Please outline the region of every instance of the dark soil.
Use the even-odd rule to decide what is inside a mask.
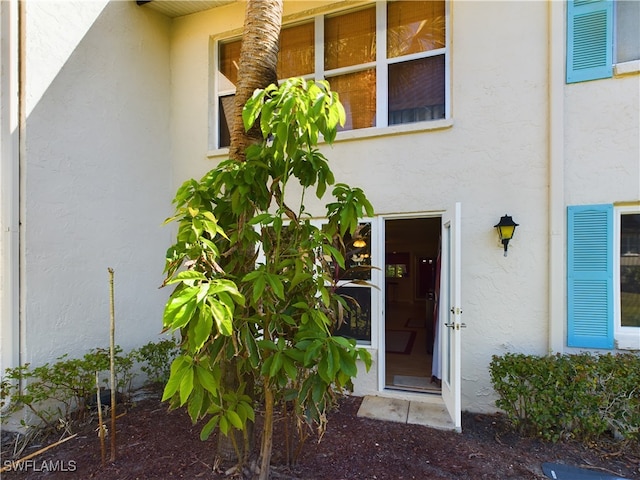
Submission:
[[[528,438],[522,438],[508,431],[503,416],[463,414],[463,433],[446,432],[418,426],[358,418],[356,414],[362,398],[349,397],[342,400],[338,409],[330,414],[328,428],[321,442],[314,438],[309,438],[295,466],[285,466],[283,434],[277,427],[271,473],[272,479],[322,479],[330,480],[353,479],[519,479],[545,479],[540,465],[545,462],[555,462],[594,470],[599,473],[631,479],[640,478],[640,445],[636,442],[605,441],[587,446],[574,442],[551,444]],[[7,471],[1,474],[2,480],[43,478],[120,480],[137,479],[221,479],[234,477],[224,473],[231,465],[215,465],[215,435],[205,442],[199,440],[200,425],[193,426],[184,410],[167,412],[167,407],[155,398],[138,401],[117,420],[117,459],[109,462],[108,438],[106,464],[102,467],[100,443],[95,431],[96,423],[80,431],[77,436],[21,464],[23,471]],[[8,465],[13,445],[6,440],[3,445],[2,466]],[[22,452],[21,458],[59,439],[54,438]]]

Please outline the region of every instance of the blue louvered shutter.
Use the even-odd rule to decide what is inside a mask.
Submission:
[[[614,345],[613,324],[613,205],[608,205],[568,206],[568,345],[574,347],[612,349]]]
[[[613,0],[567,0],[567,58],[566,79],[567,83],[571,83],[612,77],[613,41]]]

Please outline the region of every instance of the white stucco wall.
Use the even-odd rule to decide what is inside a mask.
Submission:
[[[566,204],[571,205],[640,201],[640,71],[630,75],[570,85],[565,88],[566,122],[566,137],[565,152]]]
[[[243,2],[172,20],[131,2],[57,0],[27,2],[26,112],[25,149],[22,160],[21,249],[22,361],[38,364],[66,353],[77,355],[109,341],[108,266],[116,271],[117,342],[128,350],[158,336],[166,291],[160,290],[164,253],[171,240],[171,229],[160,224],[172,212],[170,201],[177,186],[187,178],[198,178],[226,156],[224,151],[209,151],[212,39],[240,33],[244,15]],[[550,2],[455,1],[450,3],[451,120],[437,122],[439,129],[416,129],[414,125],[339,134],[334,147],[323,147],[338,181],[363,187],[379,215],[415,213],[439,215],[457,202],[462,202],[462,310],[467,329],[462,332],[463,409],[488,412],[495,409],[488,370],[492,355],[511,351],[538,354],[549,352],[549,246],[550,124],[559,107],[550,103],[550,52],[564,49],[563,31],[556,26],[557,45],[548,45]],[[556,81],[564,93],[562,128],[564,151],[553,159],[563,162],[561,193],[566,204],[636,201],[640,198],[639,77],[635,75],[568,86]],[[505,258],[493,226],[504,213],[520,224]],[[285,22],[308,12],[344,2],[286,1]],[[361,393],[377,390],[377,362],[369,374],[355,381]],[[323,206],[308,195],[309,210],[321,216]],[[564,14],[556,7],[556,20]]]
[[[125,351],[157,338],[162,326],[162,309],[168,292],[157,290],[162,280],[164,254],[171,240],[169,229],[160,225],[171,212],[171,146],[168,135],[170,118],[169,19],[136,6],[135,2],[61,1],[26,3],[26,148],[22,161],[23,189],[22,219],[24,256],[22,265],[23,361],[37,365],[66,353],[78,356],[92,348],[109,346],[109,267],[115,269],[116,341]]]
[[[547,5],[543,2],[452,2],[452,125],[441,130],[409,132],[388,136],[341,134],[332,149],[325,148],[337,180],[363,187],[379,214],[410,212],[442,212],[458,201],[462,203],[462,256],[463,320],[469,327],[462,333],[463,408],[478,411],[495,409],[487,369],[492,355],[513,351],[541,354],[546,353],[548,329],[546,294],[546,271],[539,266],[547,264],[547,144],[546,119]],[[209,39],[241,28],[243,12],[238,4],[176,20],[172,39],[173,101],[175,148],[184,156],[176,158],[175,181],[203,175],[216,161],[224,158],[224,152],[206,159],[207,133],[205,102],[208,98]],[[520,224],[508,256],[504,258],[493,225],[507,212]],[[356,383],[366,389],[375,384],[375,365],[369,377]],[[285,18],[297,9],[296,2],[288,2]],[[313,212],[323,212],[308,196]]]

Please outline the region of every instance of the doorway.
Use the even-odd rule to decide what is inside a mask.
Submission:
[[[439,348],[434,348],[436,327],[436,299],[438,294],[439,256],[442,221],[439,217],[385,219],[384,226],[385,323],[384,327],[385,349],[385,389],[440,394],[441,386],[439,379],[431,375],[434,359],[439,362]]]

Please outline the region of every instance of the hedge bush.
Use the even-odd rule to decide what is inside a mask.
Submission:
[[[493,356],[490,366],[491,382],[499,397],[495,404],[504,411],[513,426],[522,434],[535,436],[546,440],[555,441],[571,438],[584,441],[594,440],[605,435],[612,435],[618,438],[640,438],[640,356],[632,353],[593,355],[587,353],[544,356],[536,356],[510,353],[503,356]]]
[[[51,430],[57,427],[61,422],[68,427],[85,419],[88,405],[95,401],[96,393],[96,373],[98,373],[102,384],[101,388],[108,387],[110,360],[108,349],[97,348],[90,351],[80,358],[69,358],[66,354],[58,357],[54,363],[34,367],[28,364],[5,370],[0,379],[0,408],[3,414],[1,418],[3,423],[10,415],[26,407],[35,417],[35,422],[27,423],[22,419],[23,426],[44,430]],[[147,378],[147,383],[161,383],[166,381],[171,363],[178,350],[177,343],[172,339],[166,339],[156,343],[151,342],[126,354],[116,345],[114,354],[116,381],[116,388],[121,397],[130,393],[134,375],[133,370],[136,361]]]

